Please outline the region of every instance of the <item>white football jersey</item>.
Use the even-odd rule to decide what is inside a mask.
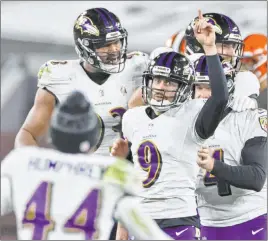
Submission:
[[[150,119],[146,113],[146,106],[138,107],[128,110],[123,117],[122,128],[124,136],[132,143],[131,149],[133,157],[134,166],[138,171],[142,180],[142,190],[139,196],[142,198],[142,209],[154,219],[161,219],[187,217],[196,215],[195,186],[199,169],[196,161],[197,157],[196,152],[203,141],[197,135],[194,127],[197,116],[204,104],[204,100],[199,99],[197,100],[190,100],[186,102],[179,107],[173,108],[154,119]]]
[[[126,61],[125,68],[121,73],[111,74],[106,81],[106,82],[100,85],[91,80],[80,64],[80,60],[53,61],[49,61],[40,68],[38,76],[38,87],[44,88],[53,93],[60,102],[70,94],[74,90],[80,91],[88,98],[90,102],[94,104],[95,110],[99,116],[103,126],[103,131],[100,137],[95,154],[99,154],[108,156],[110,153],[110,148],[114,140],[119,137],[118,129],[121,118],[128,106],[128,101],[136,88],[142,85],[142,73],[146,70],[148,61],[148,55],[139,52],[131,53]]]
[[[117,202],[126,193],[133,195],[138,192],[137,177],[131,164],[126,161],[120,160],[113,157],[104,157],[96,155],[74,154],[68,154],[62,153],[56,150],[45,149],[37,147],[23,147],[12,151],[3,161],[1,165],[1,216],[14,210],[16,216],[17,230],[19,240],[37,240],[44,239],[55,240],[59,239],[64,240],[89,240],[95,237],[101,237],[107,240],[113,225],[113,216]],[[112,193],[110,189],[106,190],[105,183],[113,186]]]
[[[198,197],[198,209],[200,216],[202,226],[223,227],[234,225],[248,221],[263,214],[267,213],[267,186],[266,182],[263,188],[260,192],[238,188],[231,185],[232,195],[222,197],[218,195],[215,177],[203,169],[199,174],[198,179],[198,183],[196,192]],[[241,158],[241,153],[246,141],[257,136],[267,136],[267,111],[262,109],[257,109],[255,110],[249,110],[242,112],[232,112],[223,119],[216,130],[213,136],[206,141],[206,145],[214,149],[213,155],[218,155],[218,158],[223,158],[225,163],[232,166],[240,166],[243,161]],[[204,183],[206,183],[211,185],[205,186]]]
[[[259,96],[260,83],[256,75],[249,71],[239,71],[235,77],[235,87],[234,96],[249,96],[255,94],[258,96]]]

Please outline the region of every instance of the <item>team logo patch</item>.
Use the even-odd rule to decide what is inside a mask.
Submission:
[[[267,132],[267,116],[263,116],[259,117],[259,122],[262,129]]]
[[[42,79],[41,78],[44,74],[45,73],[51,74],[51,70],[50,70],[48,65],[46,62],[44,65],[40,67],[39,71],[37,77],[38,75],[38,79]]]
[[[81,31],[81,34],[86,34],[98,36],[100,35],[100,33],[96,25],[94,25],[92,21],[89,17],[86,17],[82,15],[76,20],[75,24],[75,28]]]

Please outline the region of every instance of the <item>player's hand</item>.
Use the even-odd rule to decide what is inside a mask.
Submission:
[[[230,106],[233,110],[237,112],[241,112],[250,109],[256,109],[258,108],[258,104],[256,99],[245,96],[235,96],[231,102]]]
[[[116,240],[128,240],[128,233],[127,229],[125,229],[123,225],[119,223],[118,223],[116,235]]]
[[[119,138],[121,139],[117,139],[113,144],[112,149],[111,147],[111,152],[112,156],[118,156],[116,157],[126,158],[129,152],[128,140],[126,139],[125,139]]]
[[[198,150],[198,157],[197,164],[202,168],[209,172],[211,172],[214,166],[214,158],[212,157],[211,156],[209,148],[205,147],[200,147],[202,148]]]
[[[207,55],[212,55],[217,54],[217,51],[215,43],[216,37],[215,30],[212,24],[207,22],[206,18],[203,17],[201,10],[198,10],[198,19],[195,24],[194,29],[195,38],[197,39],[197,40],[202,46],[204,50]]]

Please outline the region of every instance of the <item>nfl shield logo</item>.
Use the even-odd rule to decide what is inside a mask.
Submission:
[[[262,129],[267,132],[267,116],[263,116],[259,117],[259,122]]]

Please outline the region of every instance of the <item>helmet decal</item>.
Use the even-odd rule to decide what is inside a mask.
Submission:
[[[81,34],[87,34],[92,35],[99,36],[100,33],[96,25],[93,24],[92,20],[88,17],[82,15],[76,20],[75,24],[75,28],[81,31]]]
[[[87,10],[80,14],[75,22],[73,29],[73,32],[75,44],[75,49],[80,59],[105,73],[109,73],[110,74],[122,72],[125,66],[127,55],[127,41],[128,33],[122,26],[118,17],[113,13],[104,8],[93,8]],[[110,48],[111,45],[116,48]]]

